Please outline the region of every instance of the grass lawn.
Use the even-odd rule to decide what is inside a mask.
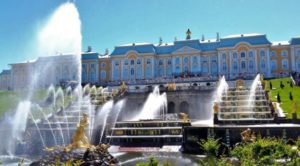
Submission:
[[[293,106],[296,101],[298,107],[297,112],[297,117],[300,118],[300,88],[299,86],[295,86],[291,87],[289,82],[291,81],[290,77],[286,77],[288,78],[282,78],[267,80],[265,85],[267,90],[270,90],[269,95],[271,100],[277,102],[277,93],[281,94],[280,95],[281,101],[281,108],[283,109],[287,116],[287,118],[291,118],[293,110]],[[280,85],[280,84],[281,80],[285,88],[281,88]],[[289,94],[291,92],[293,97],[293,101],[291,100]],[[270,81],[272,84],[272,89],[270,89]]]
[[[0,117],[2,116],[4,112],[9,111],[16,109],[17,105],[19,101],[19,94],[14,92],[8,91],[0,91]]]

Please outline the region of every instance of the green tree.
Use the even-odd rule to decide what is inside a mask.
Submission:
[[[291,92],[289,94],[289,98],[292,102],[293,100],[293,96]]]
[[[281,98],[279,93],[277,93],[277,102],[280,103],[281,103]]]

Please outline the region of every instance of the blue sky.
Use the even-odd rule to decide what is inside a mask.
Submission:
[[[136,42],[144,42],[157,43],[160,37],[166,42],[173,42],[175,36],[178,39],[184,39],[187,28],[190,28],[192,32],[192,38],[201,38],[202,33],[207,38],[214,38],[216,33],[219,32],[221,37],[223,36],[242,33],[260,33],[267,34],[268,40],[275,41],[289,40],[291,37],[300,36],[300,12],[299,8],[300,4],[299,0],[221,0],[76,0],[76,5],[79,11],[82,24],[83,45],[82,46],[84,51],[89,44],[93,47],[93,51],[103,53],[106,47],[111,51],[117,45]],[[8,68],[7,64],[33,59],[37,56],[32,51],[36,45],[33,41],[34,37],[47,19],[57,7],[67,1],[61,0],[1,0],[0,11],[0,70]]]

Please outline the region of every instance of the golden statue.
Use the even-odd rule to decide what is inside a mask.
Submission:
[[[182,112],[180,113],[179,114],[184,123],[189,123],[190,121],[189,116],[188,118],[188,114]]]
[[[214,113],[218,113],[219,107],[217,102],[214,102],[213,108],[214,112]]]
[[[87,148],[91,146],[89,141],[86,135],[85,134],[85,128],[88,126],[89,122],[88,117],[86,113],[83,113],[83,115],[82,120],[81,118],[79,125],[78,123],[77,129],[74,135],[73,136],[72,140],[72,144],[71,144],[67,147],[71,149],[80,148]]]
[[[121,92],[124,92],[127,88],[127,86],[124,81],[122,81],[121,88]]]
[[[256,140],[256,136],[254,131],[253,131],[249,128],[247,129],[242,132],[241,133],[242,141],[245,142],[254,142]]]
[[[170,91],[175,91],[176,89],[176,84],[174,83],[168,83],[167,85],[167,89]]]
[[[240,88],[244,87],[245,84],[243,80],[239,79],[240,80],[236,80],[236,88],[238,89],[242,89]]]

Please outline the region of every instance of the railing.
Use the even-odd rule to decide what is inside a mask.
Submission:
[[[150,79],[146,79],[138,80],[140,79],[132,80],[125,80],[123,81],[127,84],[125,85],[139,85],[156,84],[171,83],[175,82],[176,83],[180,83],[197,82],[212,81],[216,81],[220,78],[217,76],[209,76],[205,77],[189,77],[185,78],[181,77],[175,78],[160,78]],[[102,82],[100,82],[100,84],[110,86],[116,86],[121,85],[122,81],[120,80],[116,81]]]

